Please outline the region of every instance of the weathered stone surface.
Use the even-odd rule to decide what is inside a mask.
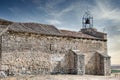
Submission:
[[[95,74],[95,64],[94,66],[95,60],[95,55],[94,55],[96,50],[101,51],[103,52],[101,53],[105,53],[107,52],[107,48],[106,41],[98,40],[85,39],[75,38],[55,36],[49,36],[37,34],[27,33],[10,32],[6,32],[2,37],[2,45],[1,49],[2,53],[1,55],[2,63],[1,61],[2,66],[7,66],[5,67],[7,68],[3,67],[3,70],[8,70],[9,68],[9,73],[11,74],[13,73],[14,75],[21,74],[41,74],[60,73],[67,73],[70,71],[67,71],[69,67],[70,66],[67,66],[66,54],[69,54],[69,50],[78,50],[85,55],[85,69],[86,73],[91,74]],[[74,59],[73,62],[74,64]]]
[[[0,78],[4,78],[7,77],[7,76],[4,71],[0,71]]]

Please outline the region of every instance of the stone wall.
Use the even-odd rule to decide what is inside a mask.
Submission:
[[[77,74],[77,55],[71,50],[70,49],[69,54],[66,54],[65,59],[67,69],[66,67],[66,73],[73,74]]]
[[[111,75],[111,66],[110,57],[104,57],[104,75],[109,76],[107,75]]]
[[[85,65],[88,66],[92,66],[85,70],[90,74],[94,67],[94,59],[91,58],[95,55],[92,54],[97,50],[101,51],[104,53],[108,52],[107,51],[107,45],[105,41],[96,40],[86,39],[82,39],[66,37],[48,36],[36,34],[28,33],[7,32],[2,36],[2,37],[2,69],[7,70],[8,70],[9,68],[10,72],[25,74],[25,73],[28,74],[34,73],[32,74],[45,73],[54,73],[66,70],[67,67],[65,63],[65,55],[68,54],[70,49],[76,50],[80,50],[82,54],[83,52],[85,56]]]
[[[100,55],[99,53],[95,53],[95,67],[96,65],[95,70],[95,74],[98,75],[104,75],[104,56]]]
[[[84,75],[85,73],[85,62],[84,55],[81,54],[77,56],[77,74],[80,75]]]

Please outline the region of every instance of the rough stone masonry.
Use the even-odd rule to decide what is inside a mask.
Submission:
[[[107,51],[107,34],[98,31],[94,28],[86,28],[80,29],[82,30],[78,32],[65,30],[60,30],[55,27],[56,26],[43,24],[33,23],[20,23],[3,20],[0,20],[0,70],[6,72],[7,75],[11,75],[32,74],[75,74],[82,75],[86,74],[95,75],[109,75],[111,74],[110,65],[110,56],[108,56]]]

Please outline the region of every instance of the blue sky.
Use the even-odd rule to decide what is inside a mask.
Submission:
[[[120,49],[119,51],[120,47],[120,10],[120,0],[1,0],[0,3],[0,18],[18,22],[35,22],[47,24],[51,24],[56,26],[57,28],[71,30],[75,31],[79,31],[81,29],[82,25],[81,19],[87,9],[87,6],[94,18],[94,27],[98,29],[99,31],[103,31],[103,28],[105,28],[105,32],[109,33],[108,34],[108,52],[111,57],[112,55],[112,64],[120,64]]]

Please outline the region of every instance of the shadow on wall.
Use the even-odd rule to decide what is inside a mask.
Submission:
[[[91,54],[90,58],[85,66],[85,73],[91,75],[104,75],[104,60],[102,56],[103,55],[101,55],[98,53],[92,53],[92,56]]]
[[[76,56],[75,55],[70,53],[70,51],[68,51],[67,54],[64,55],[64,60],[62,61],[63,60],[59,61],[56,61],[56,67],[55,65],[52,71],[51,74],[76,74],[76,70],[75,65],[76,67],[75,62],[75,58]]]

